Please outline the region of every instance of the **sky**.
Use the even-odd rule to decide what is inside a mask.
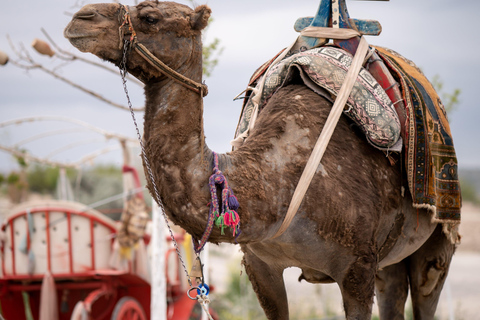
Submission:
[[[368,43],[389,47],[415,62],[430,79],[437,75],[444,81],[444,91],[450,93],[455,89],[461,89],[460,104],[449,116],[460,168],[480,168],[480,144],[476,138],[480,136],[480,110],[475,101],[480,71],[480,40],[475,34],[480,4],[479,0],[416,0],[360,1],[346,0],[352,18],[379,20],[384,30],[379,37],[367,37]],[[205,99],[205,131],[209,147],[216,152],[225,152],[231,149],[229,142],[233,137],[242,102],[232,100],[236,95],[244,90],[251,75],[261,64],[292,43],[298,35],[292,28],[297,18],[314,15],[320,0],[289,1],[283,0],[252,1],[198,0],[197,4],[207,3],[212,9],[213,20],[204,37],[207,44],[217,37],[224,50],[211,77],[205,79],[210,93]],[[92,55],[79,53],[63,36],[63,30],[79,6],[95,1],[41,0],[5,0],[0,15],[0,50],[17,59],[7,40],[7,33],[18,50],[22,43],[35,61],[82,85],[122,105],[127,105],[120,77],[79,62],[66,64],[57,58],[42,57],[30,49],[30,44],[34,38],[46,39],[40,28],[44,28],[61,48],[91,60],[100,61]],[[114,108],[38,70],[25,71],[9,64],[0,68],[0,123],[17,118],[37,116],[66,116],[80,120],[108,131],[135,138],[135,129],[129,112]],[[77,161],[86,155],[108,146],[118,148],[118,142],[85,131],[74,133],[63,133],[20,145],[34,155],[71,163]],[[10,146],[43,132],[65,128],[72,125],[56,121],[44,121],[0,128],[0,144]],[[0,150],[0,173],[17,169],[15,161],[10,155]],[[140,87],[129,81],[129,88],[134,106],[143,106],[143,93]],[[119,149],[98,158],[101,162],[123,163]],[[137,112],[137,119],[141,126],[143,115]],[[72,143],[76,148],[67,148]],[[133,5],[130,0],[123,3]]]

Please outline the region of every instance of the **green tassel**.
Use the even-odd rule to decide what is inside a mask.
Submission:
[[[215,220],[215,225],[221,229],[221,235],[224,235],[224,229],[225,227],[223,214],[222,216],[218,216]]]

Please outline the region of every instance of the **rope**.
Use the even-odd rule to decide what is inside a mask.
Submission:
[[[272,238],[278,237],[284,233],[291,223],[296,214],[320,163],[334,130],[339,120],[347,100],[354,85],[369,47],[367,42],[363,36],[362,36],[351,66],[348,71],[344,82],[340,90],[327,120],[311,154],[296,188],[283,223]],[[348,29],[335,29],[349,31]]]
[[[203,295],[203,294],[197,296],[197,300],[200,304],[202,307],[202,308],[207,315],[209,320],[214,320],[209,311],[209,307],[208,306],[210,302],[210,300],[207,295]]]
[[[198,83],[182,75],[168,66],[156,57],[143,45],[137,41],[137,36],[132,24],[129,10],[127,5],[122,5],[122,10],[119,16],[122,18],[122,22],[119,28],[119,36],[120,40],[119,45],[119,49],[122,49],[123,43],[125,40],[134,47],[135,51],[149,63],[162,73],[187,88],[190,89],[204,97],[208,94],[208,89],[206,85],[201,83]],[[125,36],[130,36],[126,40]]]
[[[146,47],[139,43],[134,39],[134,47],[137,53],[145,59],[149,63],[162,73],[179,83],[185,87],[194,91],[198,93],[203,97],[208,94],[208,87],[204,84],[198,83],[184,76],[176,71],[172,69],[160,60],[153,55]]]

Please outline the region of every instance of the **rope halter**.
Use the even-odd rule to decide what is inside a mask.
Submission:
[[[187,88],[197,93],[202,97],[206,96],[208,93],[208,88],[205,84],[197,82],[179,73],[168,66],[155,56],[142,44],[138,42],[136,33],[132,23],[128,5],[121,5],[119,17],[120,21],[119,34],[119,49],[122,49],[124,42],[128,42],[131,49],[133,47],[137,53],[151,65],[163,74]]]

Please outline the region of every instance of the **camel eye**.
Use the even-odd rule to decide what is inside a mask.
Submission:
[[[147,16],[142,17],[142,21],[143,20],[148,23],[151,24],[156,24],[159,20],[158,18],[152,17],[147,15]]]

